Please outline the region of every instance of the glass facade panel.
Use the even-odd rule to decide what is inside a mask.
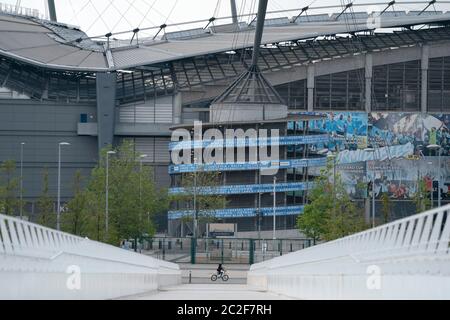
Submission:
[[[316,77],[315,82],[315,110],[364,110],[364,88],[365,80],[363,68],[355,70],[327,75]]]
[[[450,99],[450,57],[442,57],[430,59],[429,65],[428,78],[428,111],[449,112],[450,110],[449,97]]]
[[[376,66],[373,68],[372,107],[373,111],[420,111],[421,83],[421,67],[419,59],[407,62],[387,65]]]
[[[307,110],[307,89],[306,80],[300,80],[291,83],[277,86],[275,88],[289,108],[290,109],[303,110]]]

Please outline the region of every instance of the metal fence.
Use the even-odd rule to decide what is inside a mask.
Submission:
[[[232,238],[154,238],[145,240],[142,245],[142,249],[151,255],[157,258],[179,263],[208,264],[224,263],[227,264],[251,264],[264,261],[310,247],[314,244],[312,240],[308,239],[287,239],[267,240]]]

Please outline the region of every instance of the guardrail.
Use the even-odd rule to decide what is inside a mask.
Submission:
[[[303,250],[252,266],[248,274],[248,284],[252,287],[302,299],[450,299],[450,206],[445,206],[357,234]]]
[[[32,17],[37,18],[47,18],[42,15],[38,9],[24,7],[11,4],[0,3],[0,12],[8,14],[19,15]]]
[[[162,286],[167,286],[181,283],[181,273],[177,265],[87,239],[61,232],[0,214],[0,299],[111,299],[156,290]]]

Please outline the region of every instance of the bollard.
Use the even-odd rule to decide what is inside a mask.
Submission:
[[[192,272],[190,269],[189,274],[189,284],[193,283],[192,282]]]
[[[254,256],[255,246],[255,242],[252,238],[251,240],[250,238],[249,243],[250,241],[249,246],[249,264],[252,265],[254,264]]]
[[[191,264],[196,264],[196,252],[197,248],[196,247],[197,243],[196,239],[192,237],[191,240],[191,249],[190,247],[191,253]]]
[[[163,239],[162,248],[162,253],[163,257],[162,260],[165,260],[165,239]]]

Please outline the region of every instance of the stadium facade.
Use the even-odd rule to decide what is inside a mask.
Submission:
[[[76,170],[81,169],[86,177],[97,162],[99,149],[126,139],[133,141],[137,152],[148,155],[144,162],[154,169],[156,184],[161,187],[177,187],[169,172],[171,127],[190,126],[196,121],[211,122],[211,104],[250,64],[252,49],[248,39],[254,37],[254,26],[242,23],[230,25],[215,24],[204,28],[168,33],[162,30],[157,38],[136,40],[124,46],[110,34],[103,39],[91,39],[77,28],[29,16],[1,13],[0,18],[0,161],[12,159],[19,163],[21,158],[21,143],[25,143],[23,155],[24,198],[28,201],[26,212],[33,216],[36,212],[35,203],[41,192],[43,169],[48,168],[50,175],[50,192],[56,195],[56,175],[58,142],[69,142],[71,146],[63,150],[62,201],[70,200],[72,180]],[[358,199],[357,181],[374,178],[376,193],[387,192],[394,201],[396,218],[411,210],[413,193],[418,177],[426,179],[432,185],[440,173],[443,182],[450,181],[448,169],[450,110],[448,103],[450,92],[450,13],[390,11],[376,14],[376,33],[369,14],[358,12],[345,12],[332,15],[312,14],[295,19],[285,18],[267,19],[260,53],[259,68],[284,101],[290,116],[316,112],[327,113],[327,119],[312,121],[309,129],[332,135],[332,141],[316,143],[321,148],[339,152],[339,167],[351,193]],[[280,229],[293,229],[296,214],[279,216],[277,224]],[[427,150],[429,144],[442,145],[443,165],[439,171],[436,153]],[[255,231],[254,223],[244,223],[239,231]],[[369,155],[362,150],[372,145],[376,151]],[[450,196],[444,182],[443,200]],[[298,122],[285,125],[287,130]],[[380,216],[380,200],[376,208]],[[247,183],[236,180],[236,185]]]

